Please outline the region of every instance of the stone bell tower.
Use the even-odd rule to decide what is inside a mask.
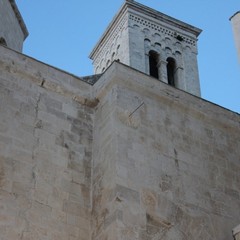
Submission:
[[[15,2],[15,0],[0,0],[0,44],[8,47],[12,49],[20,52],[22,51],[23,43],[26,38],[28,35],[28,31],[22,17]]]
[[[197,58],[197,38],[201,32],[201,30],[143,5],[131,0],[126,0],[122,7],[109,26],[89,56],[93,60],[94,70],[96,74],[102,73],[115,59],[129,66],[154,77],[173,86],[200,97],[200,89],[198,69]]]

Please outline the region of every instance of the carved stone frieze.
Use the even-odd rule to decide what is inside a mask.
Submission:
[[[187,37],[177,33],[176,31],[169,29],[169,27],[167,28],[157,23],[150,21],[147,19],[143,17],[137,15],[131,14],[130,13],[129,19],[134,22],[142,26],[142,27],[150,29],[158,32],[168,36],[177,38],[177,36],[181,37],[181,40],[190,45],[195,46],[196,46],[196,41],[193,39],[189,37]]]

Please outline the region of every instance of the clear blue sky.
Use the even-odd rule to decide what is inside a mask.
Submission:
[[[93,70],[91,62],[88,57],[92,49],[111,20],[122,4],[124,0],[94,0],[90,1],[78,0],[43,0],[39,1],[29,0],[16,0],[16,1],[30,33],[24,45],[24,53],[49,64],[79,76],[89,75],[93,74]],[[199,37],[198,47],[199,49],[198,61],[202,95],[203,98],[217,104],[236,112],[240,113],[240,65],[238,62],[231,25],[229,18],[236,12],[240,10],[240,0],[139,0],[138,2],[204,30]]]

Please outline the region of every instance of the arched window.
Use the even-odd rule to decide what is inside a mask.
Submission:
[[[111,58],[112,63],[115,59],[115,52],[113,52]]]
[[[167,72],[168,80],[168,84],[172,86],[175,86],[175,76],[176,64],[175,59],[174,59],[170,57],[168,58],[167,59]]]
[[[154,51],[150,51],[149,54],[149,62],[150,76],[154,77],[158,79],[159,78],[158,69],[158,63],[159,55]]]
[[[8,46],[7,45],[6,40],[2,37],[0,39],[0,45]]]
[[[120,54],[119,53],[120,45],[117,46],[116,55]]]

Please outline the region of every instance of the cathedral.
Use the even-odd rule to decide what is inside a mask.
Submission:
[[[197,42],[202,30],[132,0],[125,0],[118,12],[90,54],[94,69],[94,76],[78,77],[32,58],[22,53],[23,42],[28,37],[28,30],[14,0],[0,0],[0,215],[0,240],[181,240],[240,240],[240,115],[201,98],[197,58],[198,49]],[[238,25],[239,13],[230,18],[234,26]]]

